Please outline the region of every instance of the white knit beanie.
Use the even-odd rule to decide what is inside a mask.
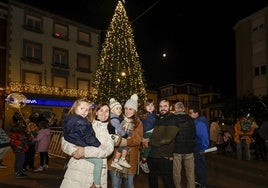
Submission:
[[[121,104],[113,98],[110,99],[110,104],[109,104],[111,112],[114,108],[118,107],[121,107],[122,108]]]
[[[133,94],[130,99],[126,102],[124,107],[127,108],[125,107],[129,107],[135,110],[136,112],[138,108],[138,96],[135,94]]]

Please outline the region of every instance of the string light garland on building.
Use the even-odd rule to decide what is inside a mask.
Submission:
[[[90,95],[90,91],[86,90],[78,89],[70,89],[55,87],[40,85],[30,84],[26,84],[19,82],[10,82],[8,88],[7,86],[6,93],[8,94],[12,92],[29,93],[37,94],[52,95],[60,96],[75,97],[86,97]]]

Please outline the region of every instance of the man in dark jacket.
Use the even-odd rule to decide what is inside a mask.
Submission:
[[[195,135],[195,125],[193,120],[189,115],[184,112],[185,108],[182,102],[177,102],[174,106],[175,114],[178,120],[179,133],[177,135],[175,141],[174,151],[173,168],[173,177],[176,188],[181,188],[182,186],[181,178],[182,176],[182,166],[184,166],[184,170],[186,179],[186,187],[191,188],[195,188],[195,182],[194,161],[194,157]]]
[[[159,105],[159,111],[160,115],[156,119],[154,130],[151,138],[149,144],[151,147],[147,161],[150,170],[149,177],[149,184],[150,188],[158,188],[158,176],[162,176],[165,187],[170,188],[174,188],[173,176],[172,171],[173,173],[173,154],[175,138],[178,132],[177,119],[175,115],[170,112],[170,102],[165,99],[161,99]]]

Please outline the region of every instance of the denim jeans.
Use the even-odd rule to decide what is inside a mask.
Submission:
[[[15,153],[15,157],[14,168],[15,173],[21,174],[22,172],[23,174],[23,166],[25,159],[25,153],[23,152],[19,152],[21,153]]]
[[[237,156],[238,160],[241,160],[242,158],[242,151],[243,147],[244,147],[246,155],[246,160],[250,160],[251,159],[250,148],[250,144],[247,144],[245,139],[240,139],[240,143],[237,143],[236,146],[237,152]]]
[[[111,180],[112,188],[121,188],[122,186],[122,181],[124,181],[124,187],[127,188],[134,188],[134,180],[135,174],[129,174],[128,173],[127,178],[123,178],[116,175],[116,171],[110,170],[109,169],[109,173]]]
[[[202,155],[198,152],[194,152],[195,171],[195,176],[196,180],[200,185],[201,183],[201,187],[206,187],[207,181],[207,177],[206,162],[205,155]]]

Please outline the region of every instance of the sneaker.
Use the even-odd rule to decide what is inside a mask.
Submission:
[[[195,181],[195,184],[196,188],[201,188],[201,184]]]
[[[150,172],[149,168],[147,164],[147,162],[143,162],[141,161],[140,160],[139,165],[141,168],[145,173],[149,173]]]
[[[120,158],[119,162],[119,166],[120,165],[124,167],[129,168],[131,167],[128,162],[124,159]]]
[[[112,161],[111,167],[113,167],[119,170],[123,170],[122,166],[119,165],[119,162]]]
[[[34,172],[39,172],[43,171],[43,167],[41,165],[40,167],[34,170]]]
[[[0,164],[0,169],[4,169],[8,167],[2,164]]]
[[[24,178],[28,177],[26,174],[22,173],[16,173],[15,176],[15,178]]]
[[[47,165],[45,165],[42,167],[48,169],[50,167]]]

